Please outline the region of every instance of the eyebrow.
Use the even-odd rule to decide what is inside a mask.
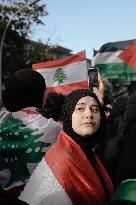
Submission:
[[[86,103],[80,102],[82,103],[77,103],[77,105],[86,105]],[[90,106],[98,106],[99,107],[97,104],[93,104]]]

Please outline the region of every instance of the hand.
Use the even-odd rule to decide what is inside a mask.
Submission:
[[[98,76],[99,88],[93,87],[93,91],[96,95],[103,106],[104,100],[103,102],[104,98],[104,84],[99,72],[98,70]]]

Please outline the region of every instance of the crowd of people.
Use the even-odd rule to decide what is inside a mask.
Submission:
[[[136,137],[135,136],[135,119],[136,93],[134,88],[127,96],[119,98],[115,101],[108,96],[104,96],[104,84],[100,75],[98,75],[99,88],[89,89],[77,89],[65,96],[61,94],[53,93],[47,93],[46,84],[45,80],[40,73],[30,69],[26,69],[15,72],[6,85],[3,99],[4,109],[2,109],[0,116],[0,205],[15,204],[21,205],[25,204],[34,205],[107,205],[114,204],[127,205],[136,204],[136,195],[135,146]]]

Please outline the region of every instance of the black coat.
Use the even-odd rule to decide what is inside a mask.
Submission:
[[[0,205],[26,205],[28,204],[18,199],[14,199],[9,196],[5,190],[0,187]]]
[[[125,142],[125,138],[122,137],[121,132],[123,131],[119,130],[123,128],[121,126],[123,119],[127,103],[127,97],[122,97],[117,100],[114,105],[111,114],[107,119],[107,122],[105,136],[102,142],[97,145],[95,149],[96,154],[98,155],[104,165],[110,176],[115,187],[116,185],[116,177],[117,169],[119,161],[122,151],[124,147]]]

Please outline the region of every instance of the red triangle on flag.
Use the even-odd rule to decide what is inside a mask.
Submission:
[[[136,69],[136,41],[135,41],[127,47],[118,57],[124,61],[128,66]]]

